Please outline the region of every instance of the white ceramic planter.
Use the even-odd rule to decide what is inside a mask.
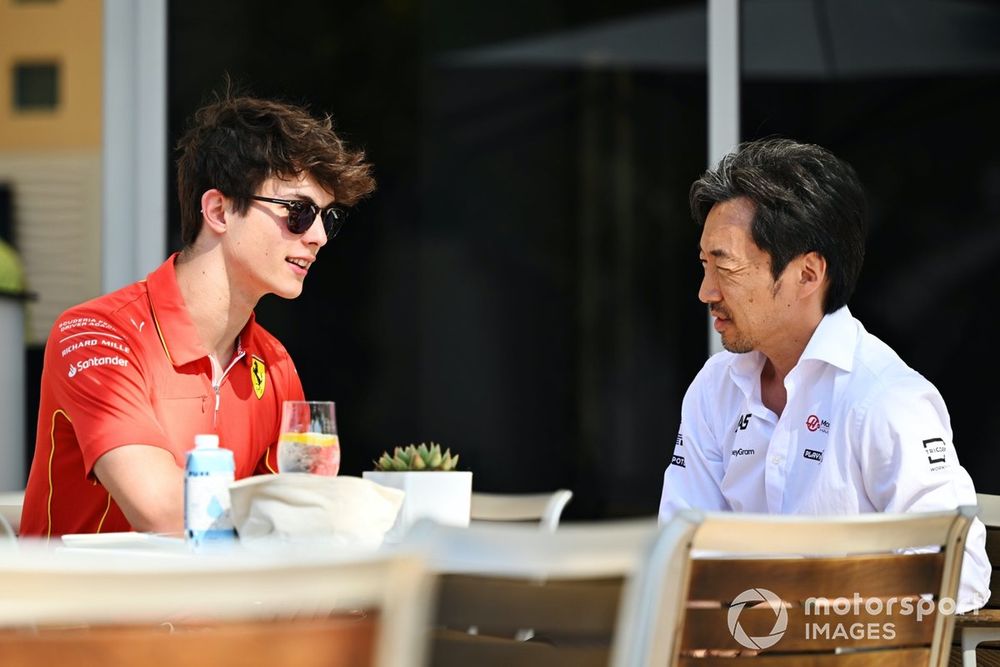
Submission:
[[[428,518],[442,524],[461,526],[468,526],[470,518],[472,471],[452,471],[446,472],[432,471],[396,472],[365,471],[362,478],[378,484],[403,491],[405,496],[395,524],[386,536],[387,541],[398,541],[412,524],[422,518]]]

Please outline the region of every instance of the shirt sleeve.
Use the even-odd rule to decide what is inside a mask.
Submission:
[[[977,503],[974,485],[967,471],[960,465],[954,445],[950,419],[942,397],[930,383],[918,377],[879,391],[863,414],[859,415],[859,440],[864,488],[872,504],[880,511],[893,513],[942,511]],[[991,568],[985,552],[985,526],[976,518],[970,527],[966,540],[957,611],[966,611],[983,606],[988,599]]]
[[[281,352],[283,357],[277,366],[280,370],[282,393],[278,398],[277,415],[270,444],[265,450],[255,469],[254,474],[273,474],[278,472],[277,451],[277,440],[280,433],[281,406],[285,400],[305,400],[303,388],[295,366],[290,356],[282,348]]]
[[[695,508],[709,510],[729,510],[728,504],[721,491],[721,484],[725,470],[720,442],[713,431],[708,417],[711,413],[707,411],[706,398],[709,373],[706,367],[699,374],[686,393],[682,403],[681,422],[671,460],[665,471],[658,519],[661,523],[669,520],[678,509]]]
[[[42,378],[43,391],[52,397],[55,405],[68,416],[81,451],[87,475],[91,475],[95,461],[112,449],[127,444],[145,444],[169,449],[169,440],[155,417],[148,384],[132,342],[127,336],[100,315],[83,316],[78,312],[64,315],[55,323],[46,345]]]

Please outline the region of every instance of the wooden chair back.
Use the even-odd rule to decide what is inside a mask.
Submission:
[[[375,664],[375,645],[380,623],[377,616],[362,615],[357,618],[335,616],[307,621],[267,620],[205,624],[159,626],[155,625],[43,628],[30,631],[0,630],[0,660],[5,667],[38,667],[42,665],[58,665],[76,667],[100,667],[133,665],[145,667],[208,667],[221,666],[273,667],[278,664],[299,667],[355,667]]]
[[[686,666],[739,665],[750,656],[758,666],[813,665],[849,667],[855,665],[946,665],[954,623],[954,609],[965,536],[976,509],[962,508],[952,512],[831,518],[680,512],[673,522],[697,526],[691,543],[692,557],[679,564],[651,559],[637,577],[626,607],[639,630],[638,637],[624,638],[614,665],[682,665]],[[648,588],[645,604],[637,600],[636,586]],[[674,568],[669,578],[652,570]]]
[[[427,549],[432,567],[440,573],[430,663],[434,666],[520,667],[541,666],[607,667],[624,578],[637,566],[646,544],[657,534],[654,520],[568,525],[552,533],[521,525],[483,525],[462,529],[426,524],[416,526],[409,539]]]
[[[154,557],[143,554],[121,556],[98,553],[44,552],[29,549],[0,555],[0,661],[6,667],[52,664],[111,667],[123,666],[230,665],[309,667],[424,665],[430,580],[420,559],[401,557],[341,562],[291,556],[240,554],[214,558]]]
[[[977,494],[978,514],[986,529],[986,554],[992,566],[991,587],[991,597],[982,608],[961,615],[956,618],[956,634],[960,640],[963,667],[1000,664],[1000,651],[995,642],[1000,641],[1000,496],[985,494]],[[986,646],[979,646],[985,642],[992,642]]]
[[[979,517],[986,528],[986,552],[993,569],[991,581],[991,596],[985,607],[991,609],[1000,609],[1000,496],[988,494],[976,494],[979,508]]]

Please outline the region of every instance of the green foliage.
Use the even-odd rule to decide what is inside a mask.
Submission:
[[[450,471],[455,469],[459,459],[458,455],[452,455],[449,448],[442,454],[440,445],[432,442],[429,446],[423,442],[419,446],[411,445],[404,448],[396,446],[391,457],[388,452],[384,452],[379,459],[373,462],[377,471],[389,472],[400,471]]]

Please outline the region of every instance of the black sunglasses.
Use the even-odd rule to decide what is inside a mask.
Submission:
[[[286,226],[292,234],[304,234],[312,225],[317,215],[320,213],[328,240],[334,238],[342,227],[346,218],[345,210],[333,204],[322,210],[312,202],[301,200],[290,200],[251,195],[250,199],[283,205],[288,211]]]

